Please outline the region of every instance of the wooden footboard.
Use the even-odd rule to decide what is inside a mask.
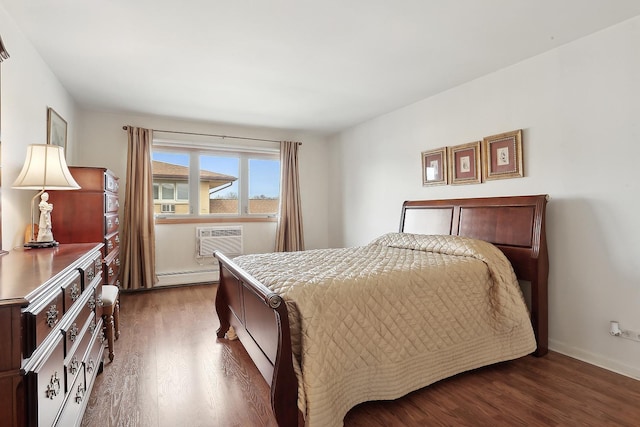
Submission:
[[[216,309],[220,324],[217,334],[218,338],[223,338],[232,325],[238,337],[259,370],[271,388],[271,404],[278,426],[296,426],[301,418],[297,405],[298,385],[292,361],[291,341],[288,316],[286,305],[280,296],[272,292],[246,272],[234,264],[217,250],[213,255],[219,260],[220,270],[220,281],[216,296]]]

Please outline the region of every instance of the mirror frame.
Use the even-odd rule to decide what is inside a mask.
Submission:
[[[2,41],[2,39],[0,36],[0,255],[6,254],[8,252],[2,249],[2,181],[2,157],[1,153],[2,141],[1,121],[2,117],[2,81],[1,74],[2,76],[1,67],[2,61],[9,58],[9,55]]]

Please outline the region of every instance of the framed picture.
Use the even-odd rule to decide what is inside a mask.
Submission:
[[[423,186],[432,185],[443,185],[448,183],[448,179],[446,155],[446,146],[438,149],[429,151],[422,152],[422,170]]]
[[[49,107],[47,113],[47,143],[63,147],[66,156],[67,127],[67,122],[54,110]]]
[[[469,143],[448,148],[449,177],[449,182],[454,185],[463,184],[474,184],[481,183],[481,141]]]
[[[483,180],[490,180],[519,177],[523,177],[522,134],[522,130],[517,130],[483,138],[483,154],[484,158],[483,165]]]

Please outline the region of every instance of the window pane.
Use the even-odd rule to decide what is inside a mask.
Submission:
[[[161,192],[162,196],[162,200],[166,201],[175,200],[174,188],[174,184],[166,183],[161,184],[161,186],[162,191]]]
[[[200,163],[200,214],[239,214],[239,191],[238,187],[239,167],[239,158],[207,155],[201,155],[199,159]]]
[[[280,169],[280,160],[249,159],[249,202],[248,213],[253,214],[274,214],[278,213],[279,195]]]
[[[189,196],[189,188],[188,183],[177,183],[177,200],[183,201],[188,200]]]
[[[154,209],[155,213],[170,213],[185,214],[189,213],[189,194],[188,190],[189,176],[189,154],[182,152],[158,151],[154,150],[152,153],[152,166],[154,190]],[[168,205],[167,203],[176,201],[176,188],[178,188],[180,201],[185,203],[176,208],[175,204]],[[186,187],[186,191],[182,190]]]

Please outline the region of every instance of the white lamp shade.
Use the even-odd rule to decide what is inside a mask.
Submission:
[[[49,144],[34,144],[27,147],[27,154],[23,168],[12,187],[16,188],[32,190],[66,190],[79,189],[80,187],[71,174],[66,163],[63,147]]]

